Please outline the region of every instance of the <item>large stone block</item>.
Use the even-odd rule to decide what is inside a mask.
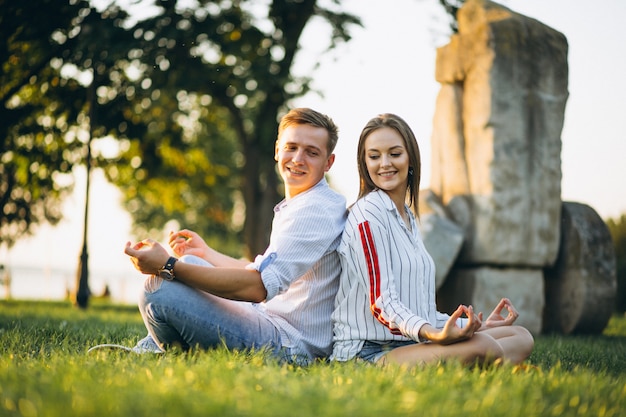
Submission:
[[[450,313],[461,304],[472,305],[476,312],[483,312],[484,318],[488,317],[500,300],[505,297],[509,298],[520,314],[515,324],[521,325],[535,335],[541,334],[542,326],[542,321],[544,305],[544,282],[543,271],[539,269],[521,269],[481,267],[479,268],[454,268],[448,275],[444,284],[437,293],[437,304],[440,311]]]
[[[536,268],[552,265],[558,252],[561,205],[561,135],[568,92],[567,40],[562,34],[535,20],[521,15],[490,1],[468,0],[459,11],[459,33],[453,36],[450,43],[438,50],[436,77],[442,85],[435,112],[432,141],[432,189],[446,204],[459,195],[471,212],[468,219],[451,218],[465,230],[466,239],[458,261],[469,266],[484,264]]]
[[[438,289],[442,285],[455,262],[461,249],[464,239],[463,231],[457,224],[450,220],[450,216],[447,209],[443,204],[441,198],[429,189],[422,189],[419,193],[420,232],[423,238],[425,246],[434,260],[436,268],[436,288]]]
[[[544,332],[598,334],[602,332],[609,320],[614,309],[617,288],[615,251],[608,227],[591,207],[579,203],[563,202],[560,251],[555,265],[545,270],[546,304],[544,315]]]
[[[424,241],[424,245],[435,262],[436,268],[436,288],[441,287],[455,262],[462,246],[463,240],[463,230],[451,221],[446,218],[434,213],[422,215],[420,222],[420,231]]]
[[[432,133],[431,141],[432,145],[431,156],[432,169],[430,182],[431,190],[435,190],[443,202],[448,203],[450,199],[457,195],[470,195],[470,189],[465,151],[465,143],[462,118],[462,102],[463,88],[457,84],[442,84],[437,97],[435,113],[433,123],[435,127]]]

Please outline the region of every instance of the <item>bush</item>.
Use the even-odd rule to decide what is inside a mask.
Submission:
[[[610,219],[606,221],[608,227],[612,237],[615,249],[616,261],[617,285],[616,308],[616,312],[626,312],[626,215],[624,214],[618,219]]]

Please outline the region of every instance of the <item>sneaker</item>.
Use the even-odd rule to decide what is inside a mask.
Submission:
[[[88,353],[98,350],[120,350],[140,354],[152,353],[156,354],[160,354],[165,353],[156,343],[149,335],[137,342],[137,344],[132,348],[127,346],[115,344],[103,344],[91,347],[87,352]]]
[[[150,335],[147,336],[140,340],[130,351],[140,354],[148,353],[152,353],[159,354],[165,352],[161,349]]]

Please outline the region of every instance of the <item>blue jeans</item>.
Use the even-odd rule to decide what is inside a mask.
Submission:
[[[361,350],[356,357],[372,363],[378,362],[381,358],[392,350],[396,348],[409,345],[416,344],[416,342],[412,341],[397,341],[381,342],[365,341]]]
[[[140,298],[139,307],[142,317],[150,335],[163,350],[176,345],[185,350],[192,348],[206,349],[224,346],[230,349],[266,349],[282,359],[288,359],[289,352],[282,348],[280,331],[255,304],[225,299],[188,286],[178,281],[167,281],[153,275],[145,280],[145,290]],[[202,259],[194,256],[184,256],[178,261],[208,266],[212,266]]]

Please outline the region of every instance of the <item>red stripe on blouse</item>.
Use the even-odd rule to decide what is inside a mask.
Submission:
[[[392,328],[390,324],[382,315],[381,309],[376,305],[376,301],[380,295],[380,271],[378,258],[371,229],[368,220],[358,225],[360,236],[365,258],[367,263],[369,280],[370,282],[370,309],[377,320],[382,324],[389,329],[392,334],[399,335],[403,334],[396,328]]]

